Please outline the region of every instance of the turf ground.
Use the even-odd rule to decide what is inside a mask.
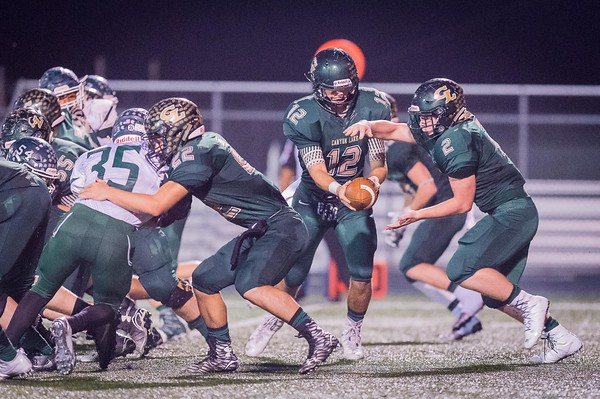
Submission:
[[[498,311],[484,309],[480,314],[484,330],[459,342],[447,342],[439,336],[447,333],[452,323],[452,316],[439,305],[417,295],[397,295],[373,301],[363,328],[363,340],[367,358],[356,363],[342,359],[340,347],[325,364],[308,376],[301,376],[296,371],[306,356],[307,344],[294,336],[295,331],[286,325],[274,338],[261,359],[243,355],[245,341],[265,314],[259,309],[250,309],[237,295],[229,294],[224,297],[230,309],[230,327],[234,348],[242,363],[237,373],[202,376],[185,374],[184,368],[191,363],[200,360],[207,348],[201,336],[167,343],[151,351],[145,359],[119,358],[110,365],[108,372],[99,372],[96,364],[78,363],[73,374],[65,376],[54,373],[39,373],[25,380],[0,380],[0,396],[7,399],[28,398],[145,398],[384,398],[581,398],[600,397],[600,302],[595,298],[552,298],[551,314],[583,340],[585,349],[574,356],[554,365],[531,365],[527,359],[541,350],[541,343],[530,351],[522,349],[523,327]],[[345,303],[319,303],[322,298],[310,297],[303,302],[303,306],[323,328],[340,336],[345,313]],[[79,353],[87,348],[77,347]]]

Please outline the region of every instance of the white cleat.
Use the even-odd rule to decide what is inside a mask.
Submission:
[[[22,349],[17,349],[15,358],[9,361],[0,360],[0,379],[5,379],[15,377],[25,377],[30,375],[32,369],[32,365],[25,353]]]
[[[75,367],[76,359],[75,352],[73,348],[72,329],[65,317],[60,318],[56,319],[52,322],[51,331],[55,341],[55,358],[57,370],[63,375],[67,375],[71,373]]]
[[[273,335],[282,327],[284,322],[278,318],[272,315],[267,315],[260,326],[251,334],[246,345],[245,350],[246,355],[254,357],[260,356],[265,349]]]
[[[533,363],[555,363],[578,352],[583,346],[581,340],[564,327],[560,325],[548,332],[543,334],[542,338],[544,341],[543,352],[538,356],[534,356],[529,360]]]
[[[342,335],[341,342],[343,348],[343,352],[344,358],[351,360],[358,360],[364,358],[364,353],[362,347],[361,338],[361,334],[362,320],[357,322],[347,319]]]
[[[511,305],[520,311],[523,318],[523,322],[525,327],[525,334],[524,347],[528,349],[532,348],[537,342],[541,336],[543,331],[546,318],[550,304],[548,299],[544,297],[531,295],[522,291],[515,299]]]

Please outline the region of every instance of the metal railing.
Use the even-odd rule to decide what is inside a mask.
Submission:
[[[518,105],[516,113],[496,112],[486,112],[477,114],[479,118],[489,124],[518,125],[517,157],[520,169],[525,177],[529,177],[530,135],[530,126],[535,125],[563,125],[567,126],[588,125],[596,125],[600,127],[600,114],[538,113],[530,113],[530,102],[533,97],[600,97],[600,86],[548,85],[473,84],[463,84],[464,92],[469,96],[511,96],[517,99]],[[202,104],[203,115],[211,120],[212,129],[219,132],[223,131],[224,121],[281,121],[283,110],[261,109],[252,109],[250,103],[248,109],[226,109],[225,94],[250,93],[265,95],[272,94],[307,94],[311,89],[309,82],[227,81],[186,81],[164,80],[110,80],[111,85],[118,93],[131,92],[152,92],[173,95],[180,93],[210,93],[210,104]],[[364,82],[364,86],[376,87],[393,95],[411,95],[420,84],[414,83],[374,83]],[[11,103],[25,90],[37,86],[38,80],[22,79],[17,82]]]

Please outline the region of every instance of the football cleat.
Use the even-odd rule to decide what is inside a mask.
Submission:
[[[64,375],[70,374],[74,369],[76,362],[76,356],[73,347],[72,330],[65,316],[57,319],[52,322],[51,330],[55,343],[55,357],[56,367],[59,372]]]
[[[145,355],[151,350],[163,344],[164,342],[163,336],[162,336],[157,328],[153,327],[150,330],[146,343],[145,347],[144,354]]]
[[[544,297],[531,295],[522,291],[515,299],[511,305],[515,307],[522,315],[525,328],[525,334],[524,347],[528,349],[532,348],[537,342],[543,331],[546,318],[550,304],[548,299]]]
[[[209,353],[203,360],[190,366],[186,370],[187,372],[203,374],[218,372],[232,372],[238,369],[239,363],[237,356],[233,352],[230,342],[223,341],[212,338],[209,337],[207,340],[209,344]]]
[[[47,372],[56,370],[56,363],[54,354],[50,355],[39,354],[29,357],[32,365],[32,370],[35,372]]]
[[[330,355],[339,345],[339,340],[334,335],[323,331],[312,319],[308,324],[308,328],[307,332],[298,334],[298,337],[305,338],[309,345],[309,349],[307,358],[300,368],[299,371],[300,374],[307,374],[311,372],[316,368],[325,362]]]
[[[275,333],[283,326],[284,322],[275,316],[269,314],[264,319],[261,325],[253,332],[249,338],[245,348],[245,354],[252,357],[260,356],[265,349],[268,343]]]
[[[149,333],[152,326],[151,315],[146,309],[138,308],[132,317],[128,332],[135,344],[135,352],[139,357],[143,357],[145,353],[145,349]]]
[[[351,360],[358,360],[364,358],[364,353],[362,347],[361,338],[361,334],[362,320],[357,322],[347,319],[342,335],[341,341],[345,358]]]
[[[135,353],[140,357],[144,356],[146,344],[149,332],[152,327],[152,322],[150,313],[145,309],[136,307],[135,302],[126,297],[122,303],[119,310],[120,318],[120,322],[117,328],[127,335],[129,335],[136,345]]]
[[[466,313],[461,313],[461,314],[454,324],[452,331],[447,338],[451,340],[458,341],[465,337],[476,333],[482,330],[482,325],[479,319],[475,316],[470,316]]]
[[[159,313],[159,317],[162,322],[162,326],[160,328],[165,334],[167,336],[167,340],[176,340],[184,338],[188,334],[185,326],[180,320],[175,312],[172,308],[167,307],[160,310]]]
[[[576,353],[582,349],[583,345],[580,339],[564,327],[559,325],[552,330],[543,334],[542,333],[543,347],[542,353],[538,356],[534,356],[529,360],[533,363],[555,363]]]
[[[22,349],[17,349],[15,358],[9,361],[0,360],[0,379],[5,379],[15,377],[25,377],[29,375],[32,369],[32,365],[30,361],[27,357],[25,353]]]
[[[113,359],[119,357],[125,357],[135,351],[135,343],[130,336],[126,334],[121,331],[116,331],[116,343],[115,350],[113,355]],[[77,356],[77,360],[86,363],[99,362],[99,356],[97,351],[91,351],[81,356]]]

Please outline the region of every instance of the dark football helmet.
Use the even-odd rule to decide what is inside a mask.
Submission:
[[[53,67],[44,72],[39,81],[39,86],[42,88],[48,89],[54,93],[58,98],[61,108],[69,110],[76,108],[82,109],[84,96],[83,85],[79,80],[76,74],[69,69],[62,67]]]
[[[158,169],[170,162],[175,153],[178,151],[182,143],[199,136],[205,131],[203,123],[203,119],[198,106],[188,99],[182,98],[168,98],[160,101],[150,108],[145,124],[146,133],[149,141],[147,156],[148,160]]]
[[[55,189],[54,182],[58,178],[57,163],[57,159],[54,151],[51,145],[45,141],[37,137],[22,137],[13,143],[6,156],[7,160],[25,165],[30,172],[40,177],[46,184],[50,193],[53,194]]]
[[[27,91],[18,98],[13,105],[13,109],[24,108],[31,108],[43,114],[51,125],[52,128],[63,122],[65,118],[57,98],[50,90],[41,88],[35,88]]]
[[[86,75],[83,79],[84,91],[86,92],[86,96],[91,99],[104,98],[113,101],[114,105],[118,103],[118,99],[115,91],[109,85],[107,79],[102,76],[98,75]]]
[[[46,118],[40,113],[33,109],[19,108],[10,113],[3,124],[0,131],[0,145],[3,151],[7,151],[16,141],[23,137],[37,137],[49,143],[52,138],[52,130]]]
[[[465,108],[465,102],[463,90],[457,83],[449,79],[441,78],[436,78],[427,81],[419,86],[414,95],[408,110],[409,116],[409,126],[413,131],[418,132],[426,139],[435,139],[441,135],[444,131],[453,125]],[[427,121],[431,121],[431,117],[437,118],[437,122],[427,126],[431,128],[431,133],[425,133],[420,125],[421,118],[427,118]]]
[[[148,114],[148,110],[141,108],[131,108],[122,112],[117,119],[112,129],[112,141],[119,144],[124,143],[147,141],[146,131],[144,126],[145,120]]]
[[[341,49],[337,48],[328,48],[321,51],[314,56],[311,62],[310,70],[305,75],[308,80],[312,83],[314,94],[319,104],[328,111],[337,114],[346,113],[353,108],[358,94],[359,79],[356,66],[354,61],[348,53]],[[332,100],[326,95],[326,90],[333,90],[342,92],[345,94],[341,100]]]

